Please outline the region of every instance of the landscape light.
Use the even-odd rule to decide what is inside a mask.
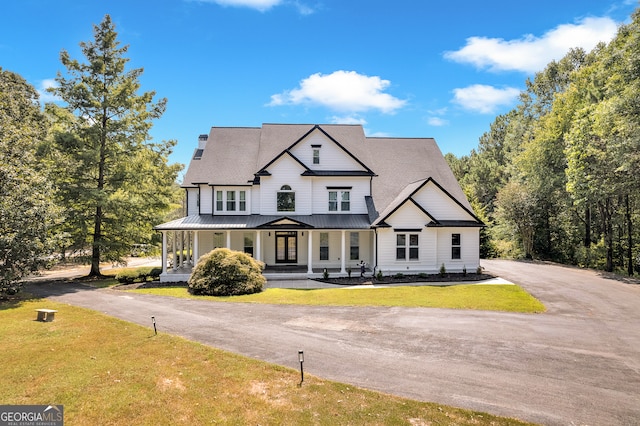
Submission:
[[[298,353],[299,363],[300,361],[301,380],[300,384],[301,386],[304,380],[304,373],[303,368],[304,356],[304,352],[301,350],[299,350]]]

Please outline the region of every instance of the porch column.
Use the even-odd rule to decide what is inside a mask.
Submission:
[[[174,272],[177,270],[178,258],[178,244],[177,240],[178,236],[178,231],[173,231],[173,263],[172,268]]]
[[[180,234],[179,243],[179,251],[180,249],[179,256],[179,266],[181,269],[184,265],[184,231],[180,231],[179,236]]]
[[[167,248],[168,250],[167,243],[167,237],[166,232],[168,231],[162,231],[162,274],[166,274],[167,272]]]
[[[195,230],[194,232],[193,247],[193,251],[194,267],[197,262],[199,258],[199,252],[198,248],[199,240],[199,231]]]
[[[341,269],[340,273],[342,274],[346,274],[346,267],[345,269],[346,261],[346,231],[342,229],[341,234]]]
[[[191,241],[191,231],[187,231],[187,241],[186,248],[187,246],[186,259],[186,264],[192,264],[192,260],[191,256],[192,252]]]
[[[224,232],[226,232],[226,248],[231,249],[231,235],[229,230],[228,230]]]
[[[262,261],[261,248],[261,231],[257,229],[256,233],[255,246],[255,256],[256,260],[261,261]]]
[[[313,247],[312,240],[313,231],[309,230],[308,233],[308,268],[307,273],[312,275],[313,271],[313,267],[312,262],[313,264],[312,247]]]

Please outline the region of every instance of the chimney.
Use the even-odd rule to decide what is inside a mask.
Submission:
[[[204,149],[206,145],[208,139],[208,135],[206,134],[201,134],[198,138],[198,149]]]

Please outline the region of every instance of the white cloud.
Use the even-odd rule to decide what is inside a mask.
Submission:
[[[359,124],[364,126],[367,122],[364,118],[359,116],[356,114],[357,115],[339,116],[332,116],[330,122],[333,124]]]
[[[257,10],[261,12],[264,12],[274,7],[286,4],[291,5],[298,9],[298,12],[302,15],[309,15],[314,13],[314,9],[307,5],[296,0],[193,0],[206,3],[214,3],[221,6],[238,7],[245,7]]]
[[[492,86],[476,84],[463,88],[454,89],[454,98],[453,102],[468,110],[487,114],[492,113],[500,106],[510,105],[516,101],[520,93],[518,89],[509,87],[501,89]]]
[[[390,81],[384,80],[377,76],[366,76],[353,71],[346,71],[340,70],[329,74],[316,73],[302,80],[298,88],[271,96],[270,106],[308,104],[324,106],[336,111],[355,112],[361,112],[373,109],[390,114],[403,107],[407,102],[384,92],[390,85]]]
[[[255,9],[261,11],[265,11],[273,7],[281,4],[283,0],[200,0],[198,1],[210,3],[215,3],[222,6],[241,7],[246,7]]]
[[[427,118],[427,123],[432,126],[438,127],[445,126],[449,124],[449,121],[440,117],[432,116]]]
[[[59,97],[47,91],[48,88],[53,88],[58,86],[54,79],[46,79],[41,81],[40,80],[37,90],[39,97],[41,103],[59,102],[63,100]]]
[[[527,35],[520,39],[506,40],[499,38],[477,37],[469,37],[464,47],[456,51],[445,52],[445,58],[458,62],[471,64],[482,69],[486,68],[492,71],[519,71],[530,73],[541,71],[551,60],[559,60],[572,48],[580,47],[588,51],[592,50],[599,42],[608,42],[614,37],[617,31],[617,23],[610,18],[606,17],[593,17],[581,19],[577,24],[566,24],[560,25],[539,37]]]

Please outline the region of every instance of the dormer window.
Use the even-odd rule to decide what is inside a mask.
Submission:
[[[283,185],[280,190],[277,194],[277,212],[295,212],[295,193],[289,185]]]
[[[321,145],[312,145],[313,153],[313,164],[320,164],[320,151]]]
[[[328,212],[346,211],[350,211],[350,195],[351,187],[327,187],[328,191]]]

